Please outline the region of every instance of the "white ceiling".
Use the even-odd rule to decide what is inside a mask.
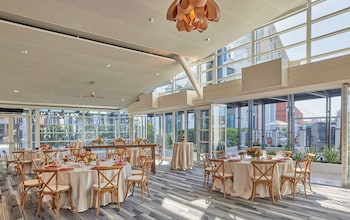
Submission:
[[[1,77],[0,96],[0,104],[17,104],[86,107],[95,108],[123,109],[137,100],[140,94],[165,82],[183,69],[176,59],[180,55],[186,57],[189,61],[204,58],[242,35],[287,12],[305,4],[306,0],[252,0],[248,1],[236,0],[215,0],[221,9],[221,20],[217,23],[211,23],[205,32],[178,32],[174,22],[166,21],[166,11],[173,0],[10,0],[0,0],[0,73]],[[89,83],[95,80],[95,94],[105,98],[82,98],[91,93],[92,87]],[[20,53],[27,49],[27,54]],[[149,22],[151,17],[155,22]],[[13,93],[17,89],[20,93]]]

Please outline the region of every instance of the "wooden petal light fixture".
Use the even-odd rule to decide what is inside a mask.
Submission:
[[[212,21],[217,22],[220,18],[220,10],[218,6],[214,0],[174,0],[170,6],[167,12],[167,20],[173,21],[177,22],[176,26],[177,26],[178,31],[183,31],[190,32],[193,30],[198,30],[200,33],[207,29],[208,25],[208,21]]]

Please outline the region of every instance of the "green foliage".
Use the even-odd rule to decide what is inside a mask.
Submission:
[[[155,131],[154,133],[154,127],[152,123],[147,123],[147,138],[150,143],[156,143],[156,141],[154,135]]]
[[[267,153],[267,155],[276,155],[276,154],[275,150],[268,150]]]
[[[280,144],[277,145],[278,148],[282,148],[283,146]]]
[[[262,145],[258,142],[254,142],[253,145],[254,146],[260,146]]]
[[[292,151],[292,147],[287,145],[284,147],[284,150],[288,151]]]
[[[238,128],[227,128],[227,135],[228,145],[230,146],[234,146],[238,145]]]
[[[292,156],[293,160],[296,160],[303,159],[304,156],[303,155],[300,151],[299,153],[294,153]]]
[[[334,148],[336,147],[325,147],[323,151],[324,157],[326,162],[331,163],[337,163],[338,161],[338,155],[339,157],[338,151]]]
[[[311,153],[315,155],[314,160],[315,161],[316,161],[318,157],[318,153],[316,147],[310,147],[310,149],[306,151],[308,152],[306,153]]]

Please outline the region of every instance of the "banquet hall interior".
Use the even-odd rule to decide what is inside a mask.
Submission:
[[[126,1],[60,0],[0,0],[0,74],[2,78],[0,91],[0,219],[261,219],[347,219],[349,215],[350,161],[350,85],[350,1],[324,0],[263,0],[243,1],[221,0],[131,0]]]

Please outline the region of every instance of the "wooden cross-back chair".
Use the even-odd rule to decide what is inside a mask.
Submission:
[[[253,167],[253,171],[252,182],[253,184],[251,197],[253,202],[254,201],[257,185],[262,184],[267,185],[269,189],[269,193],[272,200],[272,203],[275,203],[273,186],[274,176],[274,172],[277,161],[270,161],[272,160],[265,161],[253,160],[251,163]]]
[[[225,173],[225,168],[224,164],[225,160],[221,159],[208,159],[208,160],[213,171],[212,172],[212,183],[211,190],[210,192],[212,193],[215,181],[218,180],[223,184],[224,190],[224,198],[226,198],[226,179],[231,179],[233,182],[234,177],[232,173],[226,172]]]
[[[10,158],[9,157],[7,154],[8,153],[4,150],[2,151],[5,156],[6,164],[6,174],[8,174],[8,169],[10,165],[11,164],[15,164],[15,160]]]
[[[58,151],[56,150],[43,150],[44,157],[45,161],[45,165],[46,165],[50,164],[55,163],[57,157]]]
[[[113,154],[114,155],[118,155],[123,161],[127,161],[130,162],[130,156],[127,151],[127,148],[125,147],[120,148],[119,146],[119,148],[115,148]]]
[[[39,190],[39,181],[36,177],[36,179],[30,179],[26,180],[25,177],[21,164],[15,164],[15,168],[19,177],[20,182],[21,194],[21,209],[23,210],[25,205],[26,199],[26,197],[28,193],[31,189],[35,189]]]
[[[201,153],[201,157],[203,161],[204,174],[204,178],[203,187],[205,187],[205,185],[209,183],[209,179],[211,174],[214,172],[213,169],[210,164],[208,160],[209,158],[209,157],[208,153],[203,153],[202,155]]]
[[[313,162],[315,158],[315,154],[309,153],[307,153],[306,156],[306,160],[308,160],[308,163],[306,169],[306,174],[309,187],[309,188],[312,193],[311,182],[311,167]],[[299,172],[303,173],[304,171],[303,169],[299,168],[297,168],[297,172]]]
[[[141,169],[139,168],[133,169],[131,172],[132,175],[142,175],[143,171],[142,168],[145,161],[149,159],[148,155],[139,155],[137,159],[138,160],[138,164],[141,168]]]
[[[26,159],[25,156],[25,151],[23,150],[15,150],[17,151],[12,151],[12,152],[14,159],[15,164],[20,164],[22,166],[22,170],[24,169],[24,165],[26,164],[30,164],[32,163],[31,160]]]
[[[96,216],[98,216],[101,203],[101,197],[103,193],[109,192],[111,197],[111,201],[113,202],[113,198],[112,194],[114,193],[115,197],[117,201],[119,211],[121,210],[119,196],[119,191],[120,173],[123,168],[122,164],[117,166],[97,166],[93,168],[92,169],[97,171],[98,177],[98,182],[93,185],[93,206],[96,207]],[[96,204],[96,195],[97,197],[97,207],[95,206]],[[113,172],[113,174],[109,173],[109,174],[106,172]]]
[[[36,216],[39,216],[42,204],[43,198],[45,196],[49,196],[53,197],[53,204],[56,208],[56,217],[59,217],[59,201],[60,193],[66,193],[71,207],[72,209],[71,189],[69,185],[61,184],[58,181],[58,177],[59,169],[45,169],[41,168],[39,169],[34,169],[34,170],[39,181],[39,195],[37,211]],[[46,177],[44,179],[44,173]]]
[[[281,176],[280,190],[282,191],[282,187],[285,182],[289,182],[292,190],[293,196],[293,200],[295,200],[296,193],[297,189],[297,186],[298,182],[302,182],[304,190],[305,198],[307,198],[306,188],[306,184],[307,170],[309,161],[306,159],[300,159],[302,160],[297,160],[296,163],[295,167],[294,172],[290,173],[283,173]]]
[[[144,203],[144,191],[147,190],[148,196],[149,197],[150,197],[150,193],[149,184],[150,176],[153,163],[153,160],[147,159],[146,159],[143,164],[142,169],[142,174],[140,175],[133,175],[128,177],[127,180],[127,188],[126,193],[124,199],[125,200],[127,199],[130,188],[132,188],[132,196],[134,193],[135,184],[138,184],[141,189],[141,193],[142,203]]]

